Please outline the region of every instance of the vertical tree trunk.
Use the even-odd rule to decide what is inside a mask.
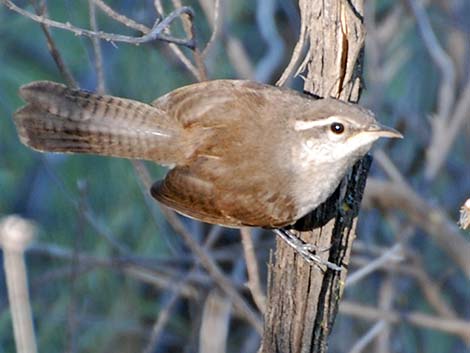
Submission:
[[[327,352],[327,340],[335,318],[339,301],[342,295],[353,240],[355,236],[355,226],[367,175],[371,161],[370,157],[366,157],[355,165],[346,182],[319,208],[296,224],[300,237],[307,243],[316,245],[319,249],[330,249],[319,254],[322,258],[343,266],[343,271],[339,272],[328,270],[324,272],[315,266],[311,266],[282,241],[277,240],[277,247],[274,258],[270,265],[268,283],[268,295],[262,351],[266,353],[280,352],[284,353]],[[364,39],[363,12],[363,0],[299,0],[299,6],[302,16],[308,47],[307,57],[304,63],[305,91],[319,97],[330,96],[354,102],[358,101],[361,89],[361,74]]]

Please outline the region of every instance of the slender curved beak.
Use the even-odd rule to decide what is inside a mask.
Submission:
[[[379,137],[394,138],[403,138],[403,135],[398,131],[390,127],[381,124],[377,122],[372,124],[367,128],[366,132],[374,134]]]

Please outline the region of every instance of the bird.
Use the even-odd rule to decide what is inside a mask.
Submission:
[[[180,87],[158,98],[149,104],[129,99],[99,94],[49,81],[37,81],[21,86],[19,94],[27,104],[14,113],[14,120],[21,142],[32,149],[44,152],[83,153],[151,161],[169,168],[165,178],[152,184],[150,193],[157,201],[183,215],[205,222],[233,228],[252,227],[283,229],[313,210],[332,194],[351,166],[368,152],[375,141],[381,137],[402,138],[401,133],[378,122],[372,112],[358,105],[331,98],[317,99],[294,90],[246,80],[225,80],[207,81]]]

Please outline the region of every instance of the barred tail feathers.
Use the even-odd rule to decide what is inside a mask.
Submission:
[[[61,84],[45,81],[37,81],[21,87],[20,94],[27,104],[13,115],[21,142],[28,146],[39,151],[85,153],[114,156],[128,158],[152,160],[162,164],[173,164],[176,157],[174,151],[169,151],[178,134],[176,127],[171,122],[165,112],[148,104],[122,98],[94,94],[87,91],[71,89]]]

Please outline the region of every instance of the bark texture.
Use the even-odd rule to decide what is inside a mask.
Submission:
[[[346,276],[359,208],[371,160],[368,155],[356,164],[350,174],[334,194],[319,208],[296,224],[294,228],[299,230],[299,236],[306,242],[328,250],[318,254],[324,259],[343,266],[344,270],[339,272],[329,270],[325,272],[315,266],[311,266],[282,241],[278,240],[275,254],[269,268],[268,289],[268,298],[265,317],[265,328],[261,352],[269,353],[277,352],[288,353],[313,352],[327,352],[327,339],[333,325]],[[363,0],[299,0],[302,22],[302,31],[305,35],[304,41],[307,46],[307,55],[301,66],[305,80],[304,91],[318,97],[333,97],[357,103],[360,96],[363,46],[365,33],[363,23]]]

